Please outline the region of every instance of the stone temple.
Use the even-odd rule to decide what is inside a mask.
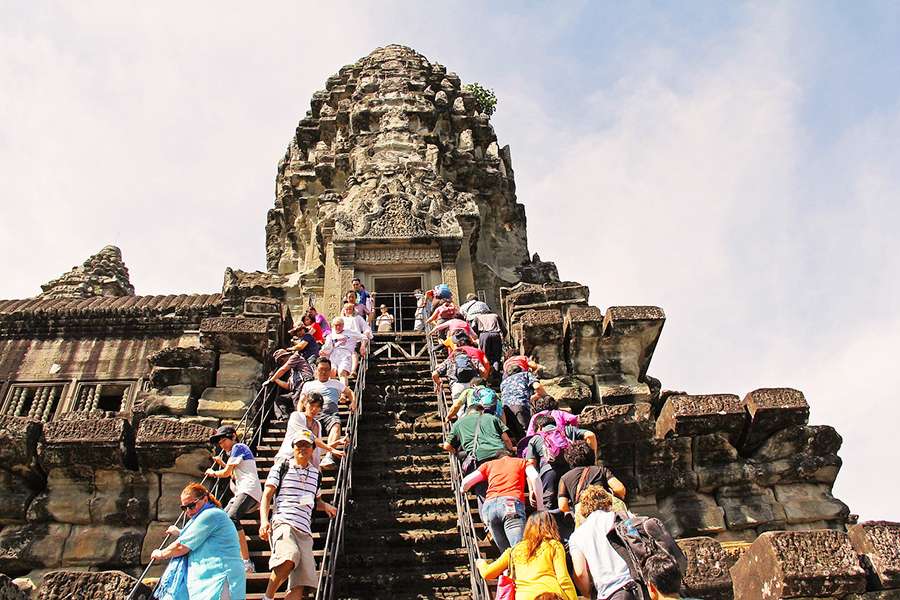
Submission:
[[[841,436],[830,426],[808,424],[809,406],[801,390],[763,387],[744,395],[697,395],[668,389],[650,374],[650,363],[667,315],[655,306],[592,306],[586,286],[559,278],[556,267],[528,253],[525,210],[517,201],[510,149],[500,145],[485,110],[457,75],[404,46],[390,45],[338,70],[315,95],[277,167],[275,203],[265,216],[266,272],[226,268],[221,292],[155,296],[137,295],[118,247],[107,246],[27,299],[0,300],[0,598],[95,598],[148,597],[148,586],[163,567],[144,568],[179,514],[179,491],[210,467],[209,435],[220,423],[238,424],[267,473],[284,431],[260,402],[273,351],[288,344],[288,331],[311,304],[334,316],[356,276],[396,313],[396,332],[376,334],[362,392],[363,411],[354,432],[359,445],[340,471],[323,479],[324,494],[342,507],[337,521],[316,520],[315,552],[322,573],[318,598],[488,598],[491,590],[471,569],[474,558],[492,553],[484,531],[452,477],[456,468],[441,449],[443,404],[431,390],[429,354],[423,336],[409,330],[409,292],[446,282],[458,297],[477,293],[502,315],[509,327],[508,349],[537,358],[545,388],[597,435],[600,459],[626,484],[631,511],[661,518],[689,558],[684,594],[705,599],[836,598],[900,599],[900,524],[861,522],[830,492],[840,469]],[[248,597],[259,598],[266,581],[268,550],[251,515],[245,521],[258,574],[248,578]]]

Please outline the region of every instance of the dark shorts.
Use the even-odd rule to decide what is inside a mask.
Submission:
[[[243,529],[240,523],[241,518],[247,514],[258,510],[259,504],[254,498],[245,493],[238,493],[228,502],[224,509],[229,518],[234,524],[238,531],[242,531]]]
[[[338,414],[329,414],[321,413],[315,417],[316,421],[320,423],[320,429],[322,437],[328,437],[333,426],[341,424],[340,418]]]

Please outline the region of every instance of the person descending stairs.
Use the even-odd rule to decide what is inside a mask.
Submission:
[[[366,415],[359,425],[359,449],[354,460],[352,506],[347,515],[343,558],[338,569],[338,597],[342,599],[413,598],[452,599],[472,597],[466,549],[461,547],[456,504],[451,486],[448,456],[439,446],[443,440],[434,391],[429,378],[430,366],[427,358],[383,358],[374,356],[369,365]]]

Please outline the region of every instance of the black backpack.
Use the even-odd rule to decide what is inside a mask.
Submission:
[[[456,380],[460,383],[467,383],[476,377],[479,373],[472,360],[464,351],[458,350],[454,356],[454,362],[456,369]]]
[[[665,553],[674,560],[683,574],[687,569],[687,558],[663,524],[658,518],[638,516],[627,517],[619,513],[616,517],[614,529],[607,535],[613,547],[628,565],[632,579],[638,583],[645,598],[650,598],[647,589],[647,581],[644,575],[644,566],[650,556]]]

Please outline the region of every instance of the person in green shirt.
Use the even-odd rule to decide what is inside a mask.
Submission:
[[[515,452],[515,448],[508,434],[508,428],[495,415],[484,412],[485,406],[478,401],[470,406],[468,412],[452,426],[449,438],[442,446],[445,451],[458,453],[462,462],[470,456],[474,456],[474,463],[469,471],[501,454]],[[479,433],[476,440],[476,429]]]

